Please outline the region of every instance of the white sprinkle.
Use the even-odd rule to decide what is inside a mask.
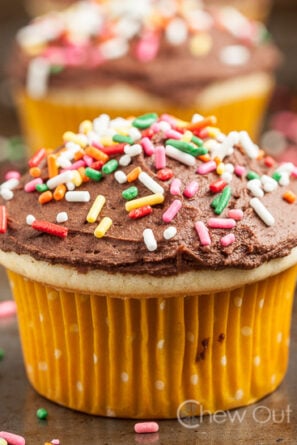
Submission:
[[[100,116],[93,120],[93,128],[95,132],[99,135],[103,135],[105,131],[108,127],[109,125],[110,119],[109,115],[105,114],[101,114]]]
[[[135,127],[131,127],[131,129],[129,131],[129,136],[134,140],[132,141],[140,140],[142,136],[141,132]]]
[[[74,172],[72,171],[66,171],[64,172],[59,174],[49,179],[46,183],[49,189],[53,189],[57,187],[58,185],[72,181],[74,174]]]
[[[116,180],[119,184],[123,184],[127,182],[127,177],[125,173],[121,170],[117,170],[114,175],[114,176]]]
[[[242,131],[239,133],[239,137],[240,135],[239,143],[244,150],[248,157],[249,157],[253,159],[257,158],[257,157],[259,153],[259,147],[255,144],[254,144],[249,135],[246,131]]]
[[[177,231],[176,227],[172,226],[171,226],[167,228],[166,228],[163,233],[163,237],[167,240],[169,240],[174,237],[177,233]]]
[[[68,216],[67,212],[59,212],[56,217],[56,222],[58,223],[62,223],[67,221],[68,220]]]
[[[144,230],[143,233],[144,242],[146,246],[149,251],[155,251],[157,248],[157,242],[154,235],[152,230],[148,228]]]
[[[38,57],[32,59],[28,67],[26,87],[27,87],[27,91],[30,96],[35,99],[39,99],[45,96],[47,92],[49,75],[50,75],[50,65],[45,58]]]
[[[32,224],[36,219],[32,214],[28,214],[26,217],[26,224],[31,225],[32,225]]]
[[[90,195],[88,191],[68,191],[67,193],[66,191],[65,197],[66,201],[71,202],[89,202],[90,200]]]
[[[115,39],[110,39],[104,43],[100,45],[100,50],[102,54],[102,56],[106,59],[115,59],[125,55],[128,51],[128,46],[127,42],[123,39],[117,38],[113,38]]]
[[[188,27],[183,19],[177,18],[176,18],[170,22],[166,29],[166,38],[169,43],[173,45],[179,45],[186,41],[188,34]]]
[[[125,145],[124,150],[125,154],[130,156],[131,157],[137,156],[138,155],[142,153],[142,146],[139,144],[135,144],[133,145]]]
[[[141,172],[138,177],[138,178],[143,185],[147,188],[154,193],[157,193],[164,194],[164,188],[160,185],[152,178],[145,172]]]
[[[68,191],[72,191],[75,190],[75,184],[72,182],[67,182],[66,185]]]
[[[165,151],[166,155],[186,165],[190,166],[194,166],[196,162],[195,157],[189,154],[185,153],[170,145],[165,146]]]
[[[119,160],[119,165],[124,166],[128,166],[131,162],[131,158],[130,156],[126,154],[126,155],[121,156],[121,158]]]
[[[17,188],[20,182],[19,180],[15,178],[11,178],[4,182],[0,185],[0,190],[4,189],[13,190]]]
[[[277,189],[278,185],[277,181],[271,177],[267,175],[263,175],[261,178],[261,183],[262,181],[264,191],[267,192],[271,192]]]
[[[223,48],[220,53],[220,58],[223,63],[227,65],[235,66],[242,65],[246,64],[249,61],[250,57],[250,51],[245,46],[241,45],[230,45]]]
[[[281,177],[278,182],[279,185],[284,186],[288,186],[290,183],[289,173],[288,173],[285,171],[281,171]]]
[[[261,187],[261,181],[258,179],[253,179],[247,182],[247,188],[253,195],[254,196],[260,198],[264,196],[264,192]]]
[[[275,219],[274,218],[261,201],[256,197],[250,200],[250,204],[251,206],[257,214],[267,226],[271,226],[275,223]]]
[[[222,178],[225,182],[230,183],[231,183],[231,182],[233,178],[233,177],[232,173],[228,172],[224,172],[221,176],[221,180]]]
[[[2,188],[0,192],[1,195],[3,199],[7,201],[12,199],[14,196],[14,194],[12,190],[4,188]]]

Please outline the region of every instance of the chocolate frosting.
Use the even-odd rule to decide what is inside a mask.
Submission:
[[[119,168],[127,174],[137,167],[148,173],[156,182],[163,186],[165,199],[163,203],[153,206],[153,211],[150,215],[137,219],[129,218],[122,192],[133,184],[138,187],[139,197],[153,194],[138,179],[133,183],[118,184],[113,173],[104,175],[99,183],[92,180],[82,183],[78,190],[89,191],[91,198],[88,203],[51,200],[46,204],[39,204],[37,192],[24,192],[23,186],[32,179],[28,173],[23,177],[19,186],[14,192],[14,198],[6,202],[8,217],[8,225],[7,232],[0,235],[0,248],[4,251],[30,255],[37,259],[52,263],[72,266],[80,271],[87,271],[93,269],[101,269],[112,272],[125,272],[139,274],[150,274],[162,276],[174,275],[187,270],[235,268],[252,269],[272,259],[286,256],[297,243],[296,202],[290,204],[283,199],[283,194],[289,189],[297,196],[296,166],[287,186],[278,185],[275,191],[265,193],[260,200],[275,219],[275,223],[268,227],[251,207],[250,201],[253,196],[247,187],[248,180],[246,175],[240,176],[234,173],[229,184],[232,190],[231,199],[221,215],[215,215],[211,203],[215,195],[208,186],[219,179],[217,173],[213,172],[203,175],[197,173],[197,168],[204,163],[197,157],[195,166],[189,167],[167,156],[167,166],[182,183],[181,190],[192,181],[197,181],[199,185],[197,193],[191,198],[170,194],[170,184],[172,180],[162,181],[158,179],[154,156],[147,156],[143,153],[132,158],[131,165]],[[244,217],[231,229],[220,229],[208,228],[212,244],[206,246],[202,245],[194,226],[195,222],[202,221],[207,227],[209,218],[216,217],[227,218],[229,209],[241,209]],[[233,153],[224,158],[224,164],[239,165],[252,172],[271,176],[277,170],[277,165],[268,168],[265,156],[260,160],[248,158],[240,146],[235,146]],[[56,236],[34,230],[26,221],[27,214],[31,214],[37,219],[55,223],[57,214],[63,211],[68,213],[68,221],[61,225],[68,227],[68,235],[63,239]],[[98,194],[105,196],[106,202],[96,223],[88,223],[85,218],[93,202]],[[182,207],[172,221],[167,225],[161,217],[175,199],[182,200]],[[94,231],[100,220],[106,216],[112,218],[112,225],[103,238],[95,238]],[[143,232],[146,228],[152,229],[157,243],[157,250],[149,251],[144,243]],[[177,235],[169,240],[164,239],[163,232],[169,225],[177,227]],[[235,234],[235,241],[227,247],[222,247],[220,239],[228,233]],[[164,133],[160,132],[153,136],[152,140],[156,146],[165,141]],[[46,181],[49,176],[45,165],[42,171],[42,178]]]

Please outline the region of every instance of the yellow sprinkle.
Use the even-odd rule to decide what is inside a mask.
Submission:
[[[102,238],[106,233],[108,231],[112,224],[112,219],[108,217],[104,217],[96,228],[94,232],[95,237],[100,238]]]
[[[212,38],[209,34],[205,33],[199,33],[190,39],[190,49],[191,53],[195,56],[202,56],[208,54],[212,47],[213,43]]]
[[[220,129],[216,127],[207,127],[207,129],[209,137],[216,139],[221,133]]]
[[[191,131],[187,130],[183,135],[181,139],[182,140],[186,142],[190,142],[193,136],[193,133]]]
[[[77,170],[74,170],[73,173],[73,177],[72,182],[76,185],[74,186],[78,187],[82,184],[83,180],[82,177]]]
[[[222,163],[218,164],[216,171],[218,175],[222,175],[224,173],[225,169],[224,163],[220,162]]]
[[[114,141],[111,139],[113,138],[103,137],[100,139],[100,143],[104,146],[107,146],[114,145]]]
[[[86,220],[90,223],[91,223],[95,222],[104,205],[106,201],[105,197],[102,195],[98,195],[92,205],[88,213]]]
[[[87,142],[84,135],[76,134],[70,131],[68,131],[63,134],[63,139],[65,143],[68,142],[72,142],[81,146],[82,147],[86,147],[87,143]]]
[[[89,120],[85,120],[80,124],[79,129],[79,131],[84,134],[87,134],[93,130],[93,125],[91,121]]]
[[[159,193],[155,194],[136,199],[126,202],[125,207],[127,212],[128,211],[129,212],[134,209],[139,208],[146,205],[154,205],[162,203],[164,200],[164,195]]]

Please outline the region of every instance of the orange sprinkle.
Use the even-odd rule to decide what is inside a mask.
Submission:
[[[40,204],[44,204],[51,201],[53,199],[53,195],[51,191],[49,190],[46,191],[40,194],[40,195],[38,199],[38,200]]]
[[[63,184],[59,184],[55,189],[53,195],[54,199],[58,201],[58,200],[62,200],[64,197],[67,189],[65,185]]]
[[[265,154],[264,150],[260,149],[259,148],[258,157],[257,155],[257,160],[262,160],[264,158]]]
[[[217,166],[223,161],[218,157],[215,157],[214,160]]]
[[[203,161],[204,162],[209,162],[211,159],[209,154],[205,154],[205,155],[198,156],[199,160]]]
[[[141,167],[137,167],[135,168],[129,173],[128,173],[127,177],[127,181],[130,182],[134,182],[138,177],[142,170]]]
[[[33,167],[31,168],[30,168],[29,172],[32,177],[36,178],[40,177],[41,173],[41,171],[39,167]]]
[[[291,204],[295,202],[297,197],[296,196],[292,191],[289,190],[285,192],[282,197],[283,197],[284,200]]]
[[[81,159],[82,159],[85,154],[86,153],[82,150],[77,150],[79,151],[75,152],[74,156],[74,160],[77,161]]]
[[[198,130],[204,128],[208,126],[213,126],[217,124],[217,120],[216,116],[208,116],[203,119],[198,121],[199,122],[191,123],[186,127],[190,130]]]
[[[85,154],[89,155],[89,156],[98,161],[107,162],[109,158],[109,156],[99,149],[96,148],[92,146],[88,146],[85,150]]]
[[[47,156],[48,173],[50,179],[58,174],[58,166],[56,160],[56,156],[52,154],[51,154]]]
[[[78,168],[77,170],[79,173],[82,179],[82,182],[87,182],[91,179],[90,178],[86,176],[85,172],[85,168],[83,167]]]

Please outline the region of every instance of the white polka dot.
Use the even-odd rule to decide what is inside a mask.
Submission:
[[[106,416],[109,417],[116,417],[116,413],[110,408],[107,408],[106,412]]]
[[[222,356],[220,361],[222,366],[226,366],[227,362],[227,358],[224,354],[224,356]]]
[[[165,385],[163,381],[159,380],[158,379],[155,383],[155,386],[157,390],[163,390]]]
[[[235,394],[235,399],[237,400],[241,400],[243,398],[244,394],[243,390],[242,389],[238,389]]]
[[[39,362],[38,365],[38,369],[41,371],[46,371],[48,370],[48,366],[46,362]]]
[[[240,307],[242,306],[243,299],[239,297],[237,297],[233,299],[233,302],[235,306],[239,308]]]
[[[160,310],[164,310],[165,309],[166,301],[164,300],[162,300],[159,307],[160,307]]]
[[[52,300],[50,301],[57,299],[58,297],[58,293],[55,291],[52,290],[47,292],[47,296],[48,300]]]
[[[44,320],[44,317],[42,313],[39,314],[39,319],[42,324]]]
[[[255,356],[253,360],[253,362],[255,366],[259,366],[261,361],[261,358],[259,356]]]
[[[271,377],[271,384],[275,384],[276,380],[276,376],[274,373]]]
[[[262,309],[264,305],[264,299],[262,299],[264,298],[260,299],[258,305],[259,303],[259,308]]]
[[[70,325],[70,329],[69,327],[70,332],[75,333],[77,333],[79,330],[79,328],[77,324],[74,324]]]
[[[58,359],[60,358],[62,354],[61,350],[57,349],[55,349],[54,352],[54,356],[57,360]]]
[[[252,328],[248,326],[245,326],[241,328],[241,331],[242,335],[247,336],[251,336],[252,334]]]
[[[128,382],[129,378],[129,376],[126,372],[122,372],[121,375],[121,380],[124,382]]]
[[[94,364],[97,364],[98,360],[98,357],[94,352],[93,356],[93,360]]]
[[[158,341],[157,346],[158,349],[163,349],[165,341],[166,340],[162,339]]]
[[[33,369],[32,365],[28,364],[27,363],[26,369],[28,374],[33,374]]]
[[[83,386],[81,382],[79,381],[77,381],[76,386],[77,390],[80,392],[84,391],[83,390]]]
[[[278,338],[276,338],[278,343],[282,343],[281,342],[283,338],[283,336],[282,332],[278,332],[277,337]]]
[[[186,337],[186,338],[188,341],[193,343],[195,338],[194,334],[191,332],[187,332]]]
[[[190,379],[191,383],[191,384],[195,385],[197,384],[199,380],[199,376],[197,374],[193,374]]]

